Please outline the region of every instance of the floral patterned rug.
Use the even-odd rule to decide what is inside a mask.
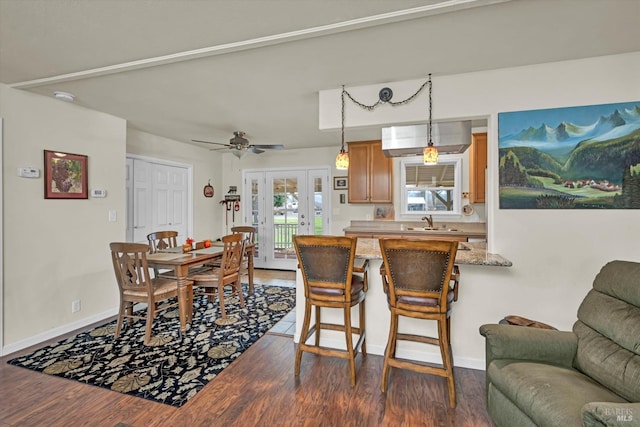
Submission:
[[[115,321],[35,351],[29,354],[9,360],[10,364],[41,372],[66,378],[178,407],[182,406],[210,381],[295,307],[295,288],[256,285],[255,293],[245,298],[246,305],[243,309],[236,297],[225,299],[227,319],[220,318],[218,302],[208,304],[206,297],[198,298],[194,304],[193,321],[185,336],[180,336],[177,310],[160,313],[154,321],[152,343],[148,346],[143,345],[145,324],[142,320],[129,326],[126,321],[119,339],[114,339]],[[245,296],[248,295],[247,286],[243,285]]]

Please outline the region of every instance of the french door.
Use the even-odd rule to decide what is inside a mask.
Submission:
[[[245,223],[256,227],[256,247],[254,263],[256,267],[287,270],[296,270],[297,259],[293,245],[293,236],[297,234],[325,234],[330,228],[330,207],[329,168],[310,168],[305,169],[261,170],[243,171],[243,194],[250,199],[250,203],[245,203],[243,215]]]

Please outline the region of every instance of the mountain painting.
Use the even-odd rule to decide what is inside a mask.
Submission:
[[[623,103],[498,113],[499,139],[499,205],[501,209],[640,209],[640,101]]]

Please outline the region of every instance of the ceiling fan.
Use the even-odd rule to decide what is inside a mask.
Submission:
[[[224,146],[234,151],[232,152],[236,157],[240,158],[247,152],[258,154],[263,153],[267,149],[283,149],[284,145],[278,144],[265,145],[251,144],[245,137],[245,132],[241,131],[235,131],[233,136],[228,144],[199,140],[191,140],[194,142],[212,144]],[[215,150],[221,150],[219,149],[212,149]]]

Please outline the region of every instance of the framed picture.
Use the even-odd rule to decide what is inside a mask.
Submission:
[[[333,184],[334,190],[347,190],[348,188],[348,177],[344,176],[340,176],[338,177],[334,177],[333,180]]]
[[[44,150],[44,165],[45,199],[88,199],[87,156],[75,154],[54,151]]]
[[[637,136],[640,131],[640,101],[593,105],[498,113],[499,181],[499,209],[640,209],[640,141]]]
[[[374,210],[374,220],[394,220],[394,210],[393,205],[375,205]]]

